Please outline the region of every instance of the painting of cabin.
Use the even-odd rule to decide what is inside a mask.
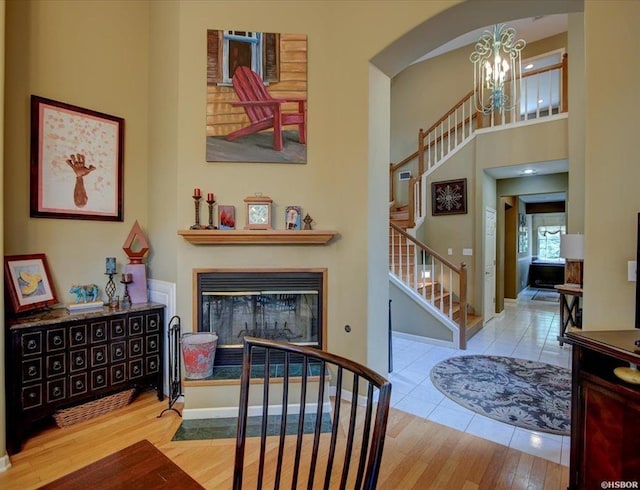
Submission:
[[[307,35],[255,32],[231,30],[207,30],[207,92],[206,115],[206,161],[211,162],[255,162],[306,163],[307,117]]]

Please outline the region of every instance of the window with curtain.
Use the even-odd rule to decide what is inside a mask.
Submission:
[[[560,259],[560,235],[566,233],[566,226],[562,225],[545,225],[537,227],[537,241],[538,259]]]

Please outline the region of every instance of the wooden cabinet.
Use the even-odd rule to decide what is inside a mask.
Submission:
[[[619,331],[588,331],[567,333],[565,340],[573,346],[571,451],[569,489],[574,490],[600,487],[601,482],[637,481],[640,474],[640,450],[637,445],[640,440],[640,385],[627,383],[618,378],[613,372],[616,367],[627,367],[631,364],[640,364],[640,353],[635,352],[635,341],[640,339],[640,331],[635,330]]]
[[[163,346],[164,306],[157,304],[137,304],[125,310],[111,310],[107,308],[81,313],[70,313],[62,309],[51,310],[21,318],[7,320],[6,363],[7,447],[10,454],[19,452],[28,429],[36,423],[49,417],[57,410],[76,405],[133,387],[151,386],[157,390],[158,399],[163,400]]]

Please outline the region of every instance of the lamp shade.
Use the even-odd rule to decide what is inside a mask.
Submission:
[[[560,256],[564,258],[581,260],[584,259],[584,235],[580,234],[565,234],[560,236]]]

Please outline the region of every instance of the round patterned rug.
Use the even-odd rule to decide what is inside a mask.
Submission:
[[[539,362],[500,356],[467,355],[448,359],[435,365],[431,370],[430,377],[435,387],[455,402],[475,412],[504,423],[531,430],[563,435],[570,435],[570,427],[571,375],[568,369]]]

